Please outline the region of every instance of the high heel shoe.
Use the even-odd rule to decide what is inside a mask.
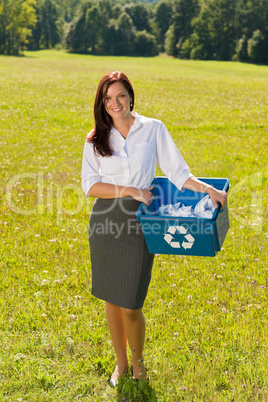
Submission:
[[[119,372],[118,367],[117,365],[114,371],[114,372],[111,377],[108,381],[109,385],[114,388],[115,387],[117,386],[118,382],[118,378],[123,375],[127,374],[128,370],[128,368],[127,368],[125,373],[119,375]],[[118,377],[116,378],[112,378],[113,376]]]
[[[114,388],[114,386],[115,388],[118,383],[118,380],[117,380],[110,378],[109,381],[110,386]]]

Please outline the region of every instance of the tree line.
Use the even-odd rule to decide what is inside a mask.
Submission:
[[[17,55],[25,49],[34,50],[52,48],[65,48],[70,52],[107,55],[154,56],[162,52],[177,58],[211,60],[236,60],[248,62],[263,63],[268,63],[268,0],[163,0],[156,2],[147,2],[141,1],[128,3],[124,0],[0,0],[0,53],[4,54]]]

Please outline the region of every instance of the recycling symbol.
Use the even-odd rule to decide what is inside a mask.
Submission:
[[[168,226],[170,227],[166,230],[169,232],[164,235],[164,239],[171,247],[175,248],[179,248],[182,246],[185,250],[187,249],[191,249],[193,245],[195,240],[193,236],[191,234],[187,234],[187,230],[188,231],[185,227],[181,226]],[[182,244],[181,243],[177,241],[173,241],[174,239],[173,235],[177,232],[176,231],[180,234],[184,234],[184,238]]]

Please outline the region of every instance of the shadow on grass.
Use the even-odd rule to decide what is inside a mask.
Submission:
[[[157,400],[156,393],[150,384],[149,380],[144,381],[134,380],[133,379],[130,373],[119,378],[117,389],[117,401],[124,402],[156,402]]]
[[[36,56],[32,56],[26,55],[24,53],[20,53],[16,55],[0,54],[0,56],[8,58],[15,58],[22,59],[20,58],[24,59],[23,58],[29,59],[27,58],[36,58]]]

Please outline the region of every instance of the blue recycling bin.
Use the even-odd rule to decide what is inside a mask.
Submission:
[[[147,206],[146,204],[142,203],[136,213],[136,217],[141,224],[149,253],[181,255],[204,256],[214,257],[221,248],[229,228],[228,208],[226,204],[224,210],[220,211],[220,204],[213,214],[212,218],[188,217],[181,217],[161,215],[158,208],[162,205],[175,204],[180,201],[185,205],[195,207],[198,202],[208,194],[195,192],[187,189],[182,192],[171,182],[165,177],[156,177],[152,184],[153,187],[152,192],[155,198],[151,205]],[[219,190],[228,191],[230,186],[230,181],[226,178],[200,178],[198,179],[214,187]]]

